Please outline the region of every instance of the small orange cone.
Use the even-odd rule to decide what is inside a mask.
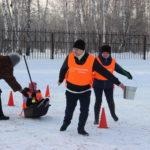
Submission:
[[[102,112],[99,124],[98,128],[108,128],[107,123],[105,112],[104,108],[102,108]]]
[[[49,86],[48,84],[47,86],[45,94],[45,97],[50,97],[50,93]]]
[[[8,106],[14,106],[14,101],[12,92],[11,90],[9,97]]]

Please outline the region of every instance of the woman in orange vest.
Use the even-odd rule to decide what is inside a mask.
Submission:
[[[114,120],[114,121],[118,121],[118,118],[116,114],[115,113],[115,106],[113,96],[113,83],[103,76],[95,72],[94,75],[94,79],[93,86],[96,99],[94,109],[95,119],[94,124],[98,124],[99,122],[99,114],[101,106],[102,101],[102,97],[103,91],[104,91],[106,98],[110,111],[111,115]],[[132,75],[121,67],[119,64],[117,64],[115,59],[111,57],[111,47],[109,45],[105,45],[101,47],[99,54],[100,55],[96,58],[99,63],[100,67],[102,64],[109,72],[113,74],[114,71],[125,76],[129,79],[132,79]]]
[[[88,136],[89,135],[87,131],[85,130],[85,126],[88,116],[90,100],[91,91],[91,87],[93,76],[93,72],[95,71],[109,79],[112,82],[117,85],[124,89],[124,85],[106,69],[101,65],[99,65],[99,63],[95,58],[94,56],[90,54],[85,51],[85,43],[83,40],[79,39],[74,43],[72,52],[67,56],[60,70],[59,77],[58,85],[60,85],[65,79],[66,83],[66,104],[65,115],[64,119],[63,124],[60,129],[60,131],[65,131],[71,122],[72,116],[78,101],[79,99],[80,105],[80,113],[78,126],[77,130],[79,134],[86,136]]]

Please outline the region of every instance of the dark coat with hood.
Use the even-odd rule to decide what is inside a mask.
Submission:
[[[4,79],[7,83],[13,90],[14,92],[19,91],[21,91],[22,87],[21,86],[17,81],[13,74],[13,71],[14,63],[13,63],[11,58],[9,57],[11,56],[4,56],[0,55],[0,79]]]

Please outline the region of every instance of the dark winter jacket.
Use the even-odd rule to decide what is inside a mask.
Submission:
[[[113,87],[113,83],[109,80],[102,80],[94,79],[93,87],[104,88],[102,89],[112,88]],[[120,65],[116,63],[115,66],[115,71],[120,74],[125,76],[130,79],[132,79],[132,75],[127,71],[123,69]],[[104,66],[107,66],[111,64],[112,60],[112,58],[110,54],[109,58],[106,59],[102,57],[101,53],[99,56],[98,56]]]
[[[4,79],[13,90],[14,92],[16,91],[20,91],[22,89],[21,85],[17,82],[13,74],[13,65],[11,61],[9,56],[4,56],[0,55],[0,79]]]
[[[107,70],[101,65],[99,63],[95,58],[95,60],[93,64],[93,72],[95,71],[99,73],[104,76],[110,80],[111,80],[111,82],[117,85],[121,84],[120,83],[120,81]],[[70,84],[67,80],[67,89],[72,90],[70,91],[80,92],[90,89],[91,86],[90,85],[82,86],[75,85],[71,83]],[[65,78],[65,74],[66,74],[69,68],[68,65],[68,56],[67,56],[60,70],[59,77],[59,82],[62,83]],[[78,58],[74,57],[76,63],[80,65],[83,65],[86,61],[89,55],[88,53],[85,53],[83,57],[79,60]]]

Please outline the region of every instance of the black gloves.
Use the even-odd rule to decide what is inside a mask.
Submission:
[[[133,79],[132,75],[128,72],[127,71],[127,75],[126,75],[128,79],[132,79],[131,80]]]
[[[24,95],[22,96],[29,97],[28,92],[30,91],[29,88],[26,87],[20,92]]]
[[[23,96],[30,98],[28,97],[32,98],[36,98],[36,93],[35,92],[31,93],[31,95],[27,92],[30,92],[30,89],[26,87],[20,92],[24,95]]]

